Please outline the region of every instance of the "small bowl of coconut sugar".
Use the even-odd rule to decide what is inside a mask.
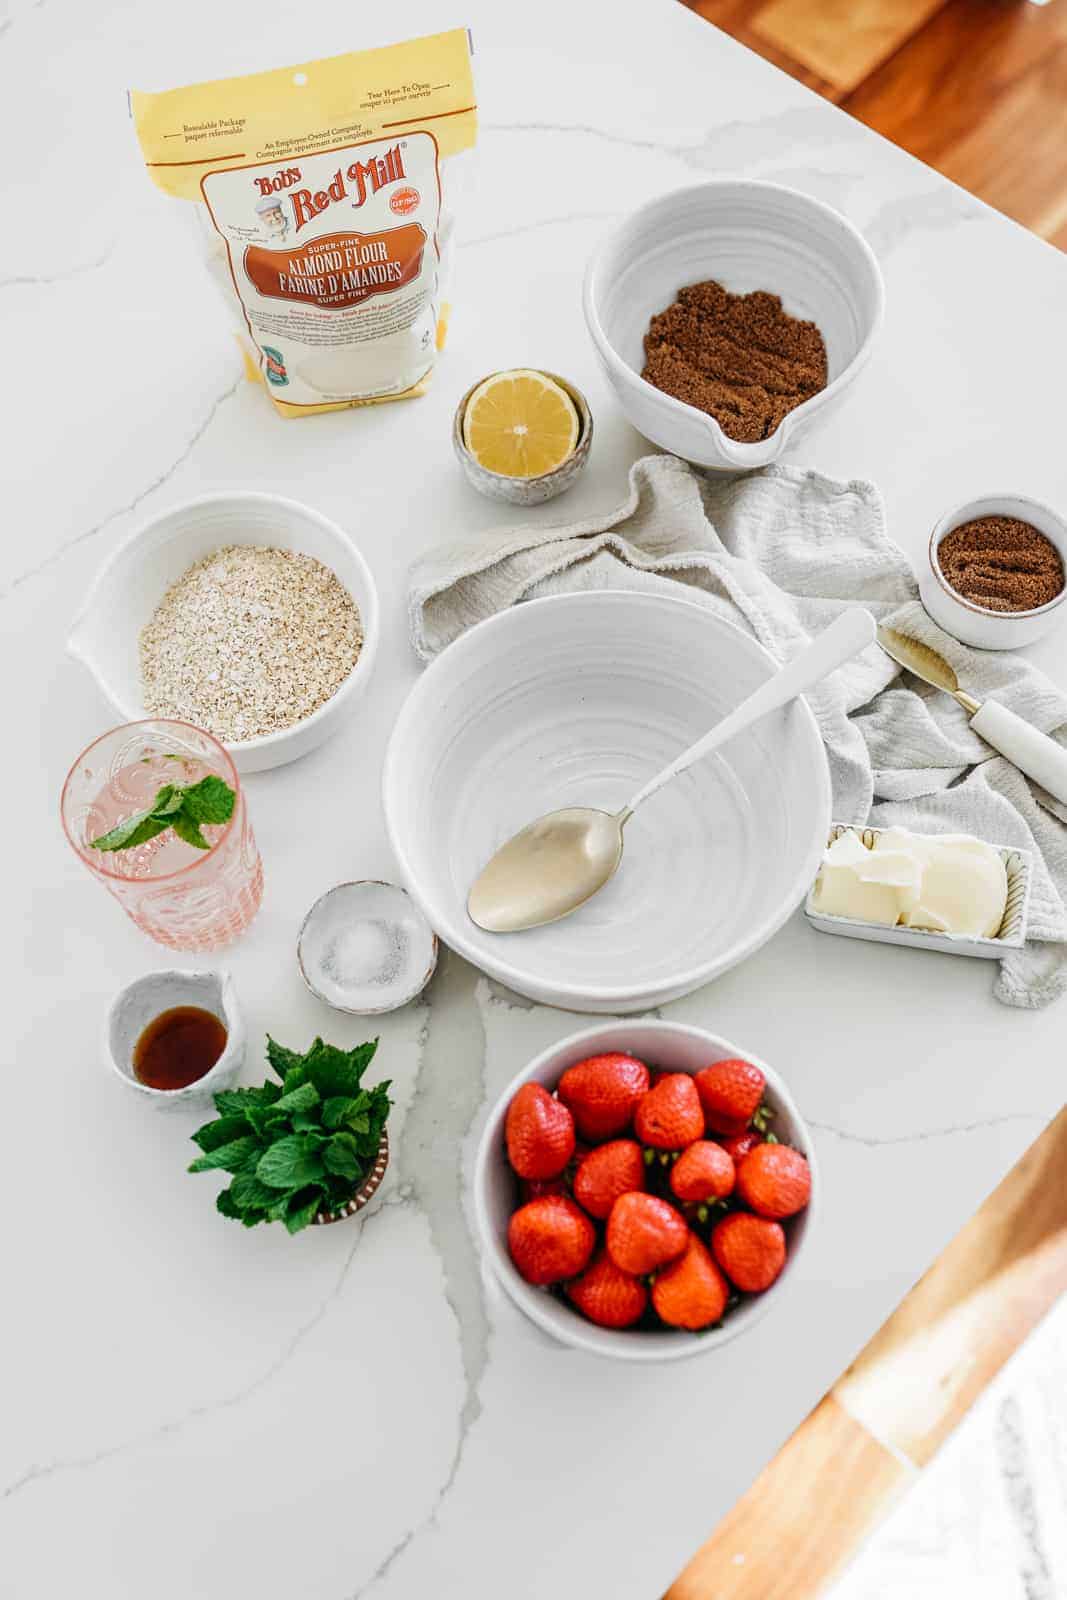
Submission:
[[[431,926],[402,887],[379,879],[341,883],[325,893],[311,906],[300,931],[297,948],[298,965],[308,989],[334,1009],[358,1015],[370,1015],[392,1011],[410,1002],[426,987],[436,967],[439,945]]]

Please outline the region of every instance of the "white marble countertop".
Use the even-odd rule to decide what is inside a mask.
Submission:
[[[398,1093],[387,1203],[362,1230],[244,1231],[215,1217],[210,1179],[186,1177],[188,1116],[157,1117],[103,1072],[95,1045],[103,1011],[121,982],[167,961],[85,874],[58,832],[56,801],[69,760],[112,718],[85,672],[62,654],[68,622],[101,559],[148,513],[219,486],[253,486],[302,497],[347,526],[373,564],[386,627],[375,686],[344,734],[303,761],[247,783],[269,885],[261,917],[226,957],[249,1014],[253,1069],[265,1029],[300,1047],[319,1030],[352,1043],[368,1030],[321,1007],[303,990],[292,950],[300,916],[316,894],[343,877],[391,875],[377,787],[384,742],[416,668],[404,630],[405,569],[436,538],[521,516],[478,498],[449,452],[449,415],[466,385],[492,367],[527,362],[568,373],[590,396],[598,431],[589,472],[549,519],[615,503],[642,444],[608,398],[582,324],[579,288],[584,261],[607,221],[662,189],[728,170],[781,179],[837,204],[866,231],[887,275],[888,320],[874,357],[840,411],[793,456],[832,474],[880,483],[895,536],[916,556],[942,508],[991,485],[1067,504],[1061,383],[1067,352],[1067,261],[668,1],[472,0],[465,12],[404,0],[365,20],[339,0],[299,9],[195,0],[167,13],[131,0],[15,0],[0,35],[8,226],[0,273],[0,380],[7,406],[0,646],[8,695],[4,946],[6,1063],[1,1590],[22,1600],[84,1594],[115,1600],[328,1600],[593,1593],[645,1600],[657,1593],[1062,1101],[1063,1011],[1013,1012],[993,1002],[987,965],[819,937],[797,917],[750,962],[668,1012],[707,1024],[779,1066],[814,1128],[824,1177],[823,1222],[778,1311],[715,1357],[638,1372],[548,1345],[481,1276],[466,1208],[467,1165],[487,1104],[533,1052],[579,1025],[572,1016],[514,1001],[455,959],[445,961],[426,1003],[383,1021],[380,1061]],[[470,20],[475,28],[483,136],[462,241],[450,347],[425,400],[285,423],[241,377],[225,314],[169,206],[143,173],[123,93],[296,61]],[[1067,682],[1063,636],[1035,653]]]

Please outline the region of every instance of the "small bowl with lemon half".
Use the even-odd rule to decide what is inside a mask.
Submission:
[[[593,427],[592,416],[584,396],[570,383],[553,373],[527,368],[496,372],[474,384],[461,399],[454,416],[453,433],[454,450],[471,484],[488,497],[524,507],[546,502],[570,488],[583,469],[591,446]]]

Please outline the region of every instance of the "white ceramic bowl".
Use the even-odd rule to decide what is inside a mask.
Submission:
[[[1062,620],[1061,609],[1067,596],[1067,587],[1045,605],[1031,610],[1007,613],[988,610],[963,597],[950,587],[938,564],[938,547],[942,539],[955,528],[980,517],[998,515],[1022,519],[1043,533],[1057,548],[1067,567],[1067,522],[1043,503],[1017,495],[1000,494],[980,497],[944,514],[934,527],[929,542],[927,564],[919,576],[920,595],[925,608],[937,624],[959,641],[983,649],[1016,649],[1034,642]]]
[[[825,754],[813,715],[802,700],[768,717],[651,798],[628,823],[624,861],[614,879],[584,907],[556,924],[519,933],[488,934],[467,917],[466,898],[472,880],[501,843],[533,818],[558,807],[584,803],[617,810],[644,782],[768,678],[776,666],[753,639],[692,602],[625,591],[602,591],[538,599],[498,614],[461,635],[421,676],[400,713],[387,752],[383,778],[384,815],[403,881],[441,939],[481,969],[535,1001],[578,1010],[615,1013],[642,1010],[687,993],[742,960],[773,934],[802,900],[818,868],[830,822],[830,785]]]
[[[363,644],[357,664],[333,696],[309,716],[287,729],[247,740],[224,743],[239,772],[246,774],[281,765],[306,753],[338,731],[367,686],[375,660],[379,634],[377,590],[369,566],[343,529],[312,509],[282,497],[250,491],[232,491],[198,499],[168,510],[141,527],[116,550],[99,572],[72,627],[67,649],[87,666],[122,721],[138,721],[150,715],[141,698],[139,634],[167,590],[191,565],[221,546],[261,544],[303,552],[330,567],[355,600],[362,618]]]
[[[438,961],[438,940],[425,918],[403,887],[380,880],[357,880],[336,885],[317,899],[304,918],[297,941],[297,957],[300,974],[311,993],[338,1011],[364,1016],[388,1013],[409,1003],[422,992],[432,977]]]
[[[692,462],[718,470],[748,470],[776,460],[794,438],[838,401],[867,360],[884,311],[884,285],[878,263],[863,237],[838,211],[796,190],[756,180],[720,179],[668,193],[639,208],[609,234],[595,252],[585,275],[583,311],[604,370],[628,419],[649,440]],[[705,413],[658,390],[639,376],[644,366],[643,342],[651,317],[671,304],[681,287],[711,278],[735,294],[763,289],[779,295],[787,314],[817,323],[827,347],[828,387],[790,412],[769,438],[752,444],[734,441]]]
[[[102,1059],[124,1082],[160,1109],[208,1107],[215,1093],[232,1086],[242,1067],[248,1037],[232,978],[224,971],[168,969],[146,974],[125,987],[114,999],[103,1028]],[[179,1006],[195,1006],[214,1014],[227,1028],[227,1043],[220,1057],[204,1076],[180,1090],[159,1090],[141,1082],[133,1072],[133,1051],[145,1027],[164,1012]]]
[[[793,1273],[815,1220],[820,1191],[812,1141],[794,1100],[779,1075],[752,1053],[698,1027],[654,1020],[606,1023],[572,1035],[540,1054],[513,1079],[490,1112],[477,1152],[474,1174],[474,1208],[481,1246],[495,1274],[511,1298],[532,1321],[564,1343],[595,1354],[637,1361],[661,1361],[714,1351],[752,1326],[768,1311]],[[516,1180],[505,1158],[504,1123],[509,1102],[521,1084],[533,1079],[552,1091],[567,1068],[590,1055],[623,1050],[658,1068],[691,1074],[716,1061],[741,1056],[759,1067],[767,1079],[766,1099],[775,1111],[773,1129],[778,1139],[803,1153],[811,1166],[812,1192],[807,1210],[785,1222],[789,1257],[779,1279],[761,1295],[743,1297],[718,1330],[696,1335],[679,1330],[607,1329],[596,1326],[548,1291],[531,1286],[516,1272],[507,1249],[507,1223],[518,1202]]]

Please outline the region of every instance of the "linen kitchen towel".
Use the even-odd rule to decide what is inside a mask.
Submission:
[[[922,608],[910,562],[887,535],[882,500],[872,483],[838,482],[798,467],[778,465],[747,476],[704,477],[673,456],[645,457],[631,467],[628,497],[618,508],[563,527],[534,522],[432,547],[412,569],[409,602],[413,644],[420,657],[428,660],[472,624],[518,601],[582,589],[625,588],[675,594],[745,627],[780,661],[792,655],[848,605],[862,603],[883,621],[936,647],[955,668],[964,687],[979,700],[990,695],[1067,744],[1067,697],[1018,654],[972,651],[941,631]],[[1036,1007],[1049,1003],[1067,987],[1067,826],[1058,805],[982,742],[953,698],[925,687],[873,646],[806,696],[822,732],[830,763],[835,821],[882,826],[898,823],[923,832],[961,831],[1035,852],[1027,945],[1001,960],[994,993],[1007,1004]]]

